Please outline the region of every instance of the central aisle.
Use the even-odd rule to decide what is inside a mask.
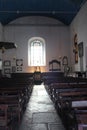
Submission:
[[[26,109],[25,113],[24,113],[22,121],[19,129],[22,130],[64,130],[64,128],[60,119],[56,112],[56,111],[52,102],[48,94],[45,89],[44,85],[34,85],[32,94]]]

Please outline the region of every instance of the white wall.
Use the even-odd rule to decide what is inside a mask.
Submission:
[[[83,42],[84,46],[84,50],[83,63],[83,71],[87,70],[86,69],[86,63],[85,62],[87,57],[85,57],[85,48],[87,45],[87,1],[84,6],[83,4],[83,6],[79,12],[76,16],[74,20],[73,21],[70,26],[71,34],[71,43],[72,43],[71,47],[73,47],[73,38],[75,34],[76,32],[77,34],[78,40],[78,44],[81,42]],[[75,70],[78,71],[80,70],[80,59],[77,60],[79,60],[77,65],[76,63],[74,67],[74,60],[73,56],[74,58],[73,52],[72,50],[71,56],[72,54],[72,58],[70,59],[72,59],[72,63],[73,65]]]
[[[41,37],[45,39],[46,43],[46,62],[47,66],[43,68],[42,67],[43,71],[48,71],[48,67],[49,61],[53,59],[58,59],[59,61],[59,56],[63,57],[64,55],[68,56],[70,62],[70,44],[70,38],[69,33],[70,35],[69,29],[70,28],[64,25],[60,22],[51,18],[36,16],[38,17],[31,16],[33,17],[29,16],[31,17],[25,17],[17,19],[16,20],[12,22],[8,25],[4,27],[4,31],[5,41],[9,41],[14,42],[17,44],[18,48],[15,50],[16,49],[11,50],[7,50],[4,54],[4,60],[8,59],[12,61],[13,61],[13,57],[16,56],[17,59],[23,59],[23,71],[26,72],[32,71],[32,68],[28,67],[28,40],[32,37]]]

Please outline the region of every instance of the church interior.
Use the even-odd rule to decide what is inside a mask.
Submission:
[[[0,0],[0,130],[87,130],[87,66],[87,9],[87,1],[85,0],[50,0],[21,0],[17,0],[13,1],[9,0]]]

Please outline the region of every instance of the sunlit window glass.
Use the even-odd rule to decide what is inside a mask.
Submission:
[[[28,52],[30,52],[28,54],[30,55],[28,56],[29,58],[28,62],[29,60],[28,64],[29,63],[28,65],[33,66],[45,66],[46,63],[45,62],[46,58],[45,60],[45,42],[44,44],[43,40],[39,39],[34,39],[33,41],[32,39],[30,43],[29,41],[30,47],[29,45],[30,48]]]

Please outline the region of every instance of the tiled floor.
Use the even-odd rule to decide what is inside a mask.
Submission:
[[[20,125],[18,129],[18,127],[15,123],[15,121],[13,125],[14,126],[13,130],[65,130],[63,126],[59,116],[57,114],[53,104],[49,97],[47,92],[46,91],[44,87],[44,85],[35,85],[33,89],[33,91],[30,99],[25,112],[22,118],[21,124]]]

